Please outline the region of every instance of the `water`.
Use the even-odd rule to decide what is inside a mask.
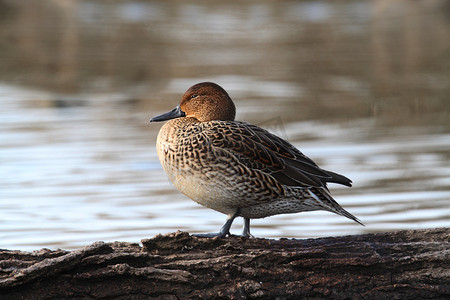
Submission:
[[[98,240],[138,242],[142,239],[178,230],[193,232],[213,232],[219,230],[225,219],[221,214],[199,206],[178,192],[168,181],[157,160],[155,140],[161,124],[148,124],[149,118],[173,108],[189,85],[205,80],[217,82],[227,90],[234,100],[238,110],[237,119],[249,121],[266,128],[290,141],[324,168],[344,174],[354,181],[353,188],[330,185],[332,193],[340,204],[365,223],[365,227],[325,211],[276,216],[252,221],[252,233],[259,237],[294,237],[299,238],[450,226],[450,54],[450,8],[446,1],[276,1],[210,3],[205,1],[181,2],[135,1],[67,1],[62,2],[43,1],[0,1],[0,168],[0,248],[31,250],[42,248],[76,249]],[[239,234],[243,220],[236,220],[231,232]]]

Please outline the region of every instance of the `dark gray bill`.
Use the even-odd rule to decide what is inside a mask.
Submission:
[[[150,119],[150,122],[156,122],[163,121],[186,116],[184,112],[181,110],[179,106],[175,107],[175,108],[168,112],[154,117]]]

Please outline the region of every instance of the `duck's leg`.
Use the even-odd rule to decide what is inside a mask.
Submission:
[[[244,218],[244,226],[242,235],[247,238],[252,238],[255,236],[251,235],[250,230],[250,218]]]
[[[228,215],[228,217],[225,223],[222,227],[220,231],[217,233],[196,234],[193,234],[193,236],[200,237],[205,237],[209,238],[214,237],[225,237],[230,234],[229,230],[234,220],[238,215],[238,211],[237,211],[233,214]]]

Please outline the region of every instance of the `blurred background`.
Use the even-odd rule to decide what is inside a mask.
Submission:
[[[199,233],[218,231],[226,219],[224,215],[200,206],[178,192],[168,181],[157,158],[155,142],[161,123],[148,123],[149,118],[172,109],[189,86],[202,81],[214,81],[227,90],[237,106],[237,119],[255,123],[287,139],[322,167],[348,176],[355,183],[352,188],[330,185],[331,192],[339,203],[365,223],[365,228],[345,218],[324,211],[276,216],[251,222],[254,236],[269,238],[289,237],[302,238],[450,226],[450,2],[446,0],[254,1],[188,1],[0,0],[0,248],[31,250],[46,248],[76,249],[98,240],[138,242],[142,239],[179,230]],[[242,220],[236,220],[232,233],[241,233]]]

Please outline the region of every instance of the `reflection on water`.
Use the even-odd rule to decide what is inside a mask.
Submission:
[[[252,221],[253,234],[260,237],[311,237],[450,225],[450,102],[448,98],[450,91],[450,7],[447,1],[262,1],[246,3],[234,1],[224,3],[139,1],[48,1],[0,1],[0,248],[32,250],[42,247],[73,249],[97,240],[135,241],[179,229],[192,232],[216,232],[223,223],[225,216],[197,205],[182,195],[169,184],[156,156],[155,139],[161,124],[148,124],[148,118],[174,107],[182,93],[192,84],[206,80],[217,82],[229,92],[237,106],[239,119],[256,123],[288,139],[323,167],[346,175],[355,182],[352,188],[331,185],[332,193],[343,206],[367,225],[362,227],[342,217],[324,211],[278,216]],[[242,224],[239,219],[231,230],[238,233]]]

